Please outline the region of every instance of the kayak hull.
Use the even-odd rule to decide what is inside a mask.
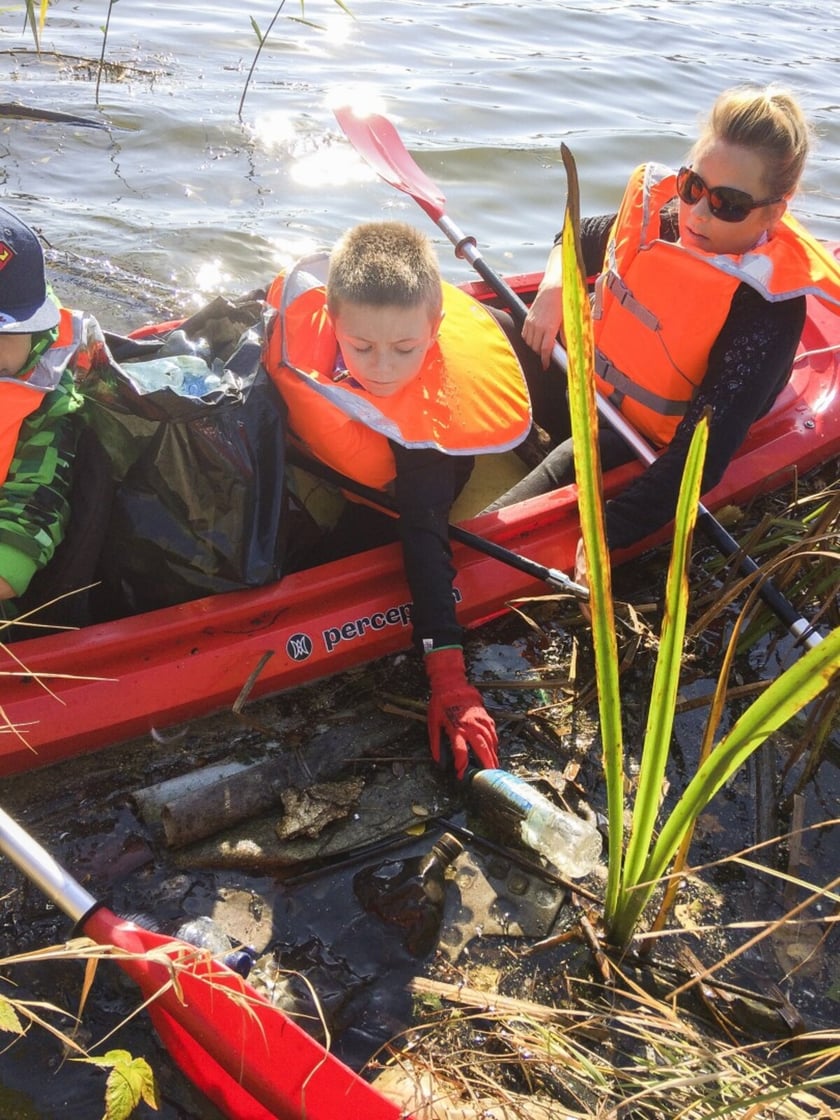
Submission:
[[[278,693],[410,647],[410,600],[398,545],[389,545],[293,575],[261,588],[218,595],[138,616],[0,646],[0,772],[8,774],[31,769],[230,707],[250,680],[249,698]],[[829,348],[840,340],[840,318],[809,299],[809,315],[794,373],[770,413],[756,424],[718,487],[703,497],[710,510],[785,486],[799,474],[840,455],[840,356]],[[472,531],[544,565],[571,573],[578,534],[577,489],[573,486],[464,523]],[[457,609],[460,622],[471,628],[501,614],[512,599],[545,592],[546,584],[464,545],[453,544]],[[605,477],[606,495],[619,492],[642,468],[631,462]],[[619,563],[653,544],[652,538],[614,558]],[[515,277],[509,282],[521,290],[533,285],[535,277]],[[489,293],[481,283],[466,286],[481,298]]]

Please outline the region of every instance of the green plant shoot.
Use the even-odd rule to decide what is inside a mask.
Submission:
[[[614,911],[618,898],[623,852],[624,778],[618,658],[611,587],[611,572],[604,523],[594,381],[594,346],[588,296],[579,243],[579,187],[574,159],[565,144],[560,148],[568,180],[567,200],[562,237],[563,289],[563,317],[568,359],[568,391],[582,535],[590,583],[590,606],[598,687],[599,711],[608,803],[608,876],[605,904],[608,912]]]
[[[30,26],[35,44],[36,49],[40,54],[40,36],[43,31],[45,24],[49,0],[40,0],[39,10],[36,15],[36,0],[25,0],[25,19]]]
[[[666,586],[665,604],[659,647],[649,707],[631,829],[626,852],[622,880],[623,888],[633,887],[639,880],[655,831],[656,820],[673,728],[685,632],[689,593],[688,571],[691,555],[691,542],[696,521],[708,433],[708,418],[704,417],[695,429],[686,462],[678,501],[672,550]]]
[[[663,783],[672,738],[689,600],[688,571],[701,487],[708,432],[707,416],[696,427],[686,461],[675,520],[660,641],[629,835],[624,847],[624,769],[618,660],[611,590],[609,554],[606,546],[594,382],[594,346],[589,305],[579,241],[579,189],[574,159],[564,145],[561,150],[569,184],[562,238],[563,266],[563,320],[568,356],[568,387],[582,535],[590,582],[590,602],[606,790],[609,837],[605,919],[607,935],[615,945],[626,946],[677,850],[690,835],[699,815],[729,779],[765,739],[825,690],[840,672],[840,628],[799,658],[746,710],[723,740],[707,755],[656,836]]]

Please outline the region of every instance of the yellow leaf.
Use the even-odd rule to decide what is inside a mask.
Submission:
[[[0,1030],[20,1035],[24,1035],[24,1029],[19,1018],[12,1002],[5,997],[0,996]]]
[[[124,1055],[128,1060],[122,1058],[115,1063],[108,1077],[105,1096],[106,1110],[103,1120],[127,1120],[141,1100],[154,1110],[159,1110],[159,1096],[152,1069],[144,1058],[133,1058],[123,1050],[110,1053]]]

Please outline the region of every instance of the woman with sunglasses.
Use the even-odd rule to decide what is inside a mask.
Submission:
[[[703,483],[704,492],[717,484],[752,423],[769,409],[789,377],[805,317],[805,292],[820,296],[840,311],[840,266],[788,212],[788,203],[800,181],[809,145],[809,128],[797,103],[787,91],[738,87],[719,96],[685,166],[676,174],[657,164],[642,165],[632,176],[618,214],[581,220],[581,240],[587,274],[596,276],[593,316],[598,388],[662,454],[621,495],[606,504],[606,528],[611,551],[629,546],[673,519],[685,459],[694,426],[708,406],[712,415]],[[535,419],[560,443],[536,469],[488,508],[494,510],[571,482],[574,468],[569,428],[558,421],[558,387],[553,378],[540,383],[529,370]],[[547,368],[552,347],[562,326],[561,251],[558,234],[542,283],[521,332],[520,360]],[[617,432],[603,425],[598,433],[605,470],[634,457]],[[577,579],[585,579],[580,548]]]

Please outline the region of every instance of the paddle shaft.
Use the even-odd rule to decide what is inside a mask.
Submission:
[[[560,570],[543,565],[459,526],[450,524],[448,530],[451,538],[546,583],[560,590],[571,593],[582,599],[588,599],[589,593],[588,588],[575,582]],[[390,513],[398,512],[394,503],[381,491],[366,486],[341,474],[322,462],[293,453],[292,460],[304,470],[356,495]]]
[[[54,903],[76,923],[96,905],[96,899],[75,880],[31,837],[4,811],[0,808],[0,850]]]

